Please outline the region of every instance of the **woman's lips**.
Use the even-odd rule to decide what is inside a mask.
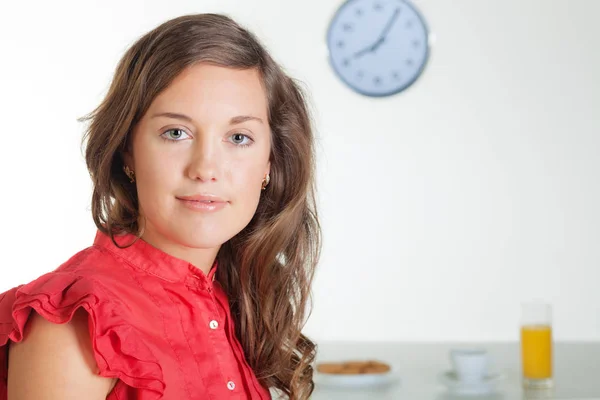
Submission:
[[[221,197],[217,195],[212,193],[205,192],[203,193],[198,193],[190,195],[180,196],[175,196],[179,201],[189,209],[194,211],[205,212],[215,212],[220,210],[224,208],[228,203],[228,201]]]
[[[214,201],[204,200],[200,201],[194,200],[186,200],[181,198],[177,198],[181,203],[188,208],[194,211],[207,212],[215,212],[221,210],[229,203],[224,201]]]

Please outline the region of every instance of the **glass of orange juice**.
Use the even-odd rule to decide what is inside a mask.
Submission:
[[[550,304],[543,302],[530,302],[522,304],[521,317],[521,330],[520,334],[521,346],[522,370],[523,385],[525,388],[538,389],[549,388],[553,386],[553,351],[552,328],[552,308]]]

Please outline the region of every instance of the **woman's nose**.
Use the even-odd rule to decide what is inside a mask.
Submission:
[[[200,137],[194,144],[188,174],[191,179],[205,181],[217,180],[219,177],[219,161],[220,157],[219,152],[219,143],[217,143],[216,139],[208,137]]]

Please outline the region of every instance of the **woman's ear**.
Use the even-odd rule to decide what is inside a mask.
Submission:
[[[133,135],[134,130],[132,130],[131,133],[127,135],[126,143],[124,147],[124,149],[121,154],[123,160],[124,166],[128,166],[131,170],[134,170],[134,161],[132,145],[132,141],[133,139],[131,135]]]
[[[122,153],[123,163],[124,161],[124,166],[128,166],[131,170],[134,170],[134,162],[132,154],[127,150]]]

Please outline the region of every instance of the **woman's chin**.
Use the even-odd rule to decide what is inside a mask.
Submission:
[[[179,232],[176,239],[177,242],[187,247],[199,249],[209,249],[219,247],[229,239],[229,237],[221,234],[217,235],[213,232],[207,232],[205,233],[196,231],[187,235],[183,234],[183,235]]]

